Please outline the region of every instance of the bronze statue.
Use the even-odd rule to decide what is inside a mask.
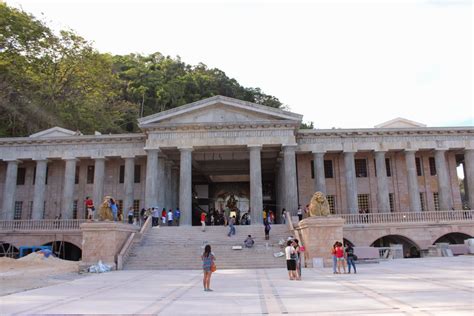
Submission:
[[[103,203],[100,206],[98,217],[100,221],[108,220],[112,221],[114,220],[112,211],[110,205],[110,201],[111,197],[109,196],[105,196],[104,199]]]

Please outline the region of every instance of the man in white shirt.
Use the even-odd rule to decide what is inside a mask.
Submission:
[[[298,204],[297,216],[298,214],[299,221],[301,221],[303,217],[303,211],[300,204],[299,206]]]
[[[168,226],[172,226],[173,220],[173,213],[171,209],[170,209],[167,214]]]

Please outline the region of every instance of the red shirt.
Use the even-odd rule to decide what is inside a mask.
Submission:
[[[336,247],[335,252],[336,257],[338,258],[342,258],[343,256],[343,248],[341,247]]]
[[[204,222],[206,218],[206,214],[205,213],[201,213],[201,223],[203,220]]]
[[[87,199],[85,202],[86,207],[88,208],[92,208],[93,206],[93,201],[91,199]]]

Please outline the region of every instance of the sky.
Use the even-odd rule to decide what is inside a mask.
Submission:
[[[45,21],[54,29],[72,29],[88,40],[101,52],[117,54],[160,52],[165,55],[178,56],[186,63],[195,65],[201,62],[212,68],[220,69],[246,87],[260,87],[263,92],[275,96],[292,111],[304,115],[304,122],[313,121],[315,128],[369,128],[397,117],[401,117],[431,126],[474,126],[473,83],[473,5],[471,0],[355,0],[273,1],[255,0],[225,1],[139,0],[135,1],[115,0],[78,1],[6,0],[7,4],[24,10]]]

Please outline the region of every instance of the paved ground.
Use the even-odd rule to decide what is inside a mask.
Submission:
[[[263,314],[343,315],[474,315],[474,257],[408,259],[358,266],[358,274],[334,275],[330,269],[304,269],[302,281],[288,281],[285,269],[251,270],[220,270],[213,275],[211,286],[215,292],[204,292],[201,285],[202,276],[200,271],[123,271],[89,276],[60,284],[0,297],[0,314],[137,314],[184,315],[259,315]]]

